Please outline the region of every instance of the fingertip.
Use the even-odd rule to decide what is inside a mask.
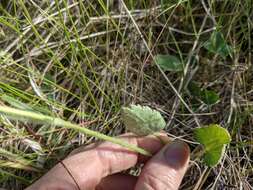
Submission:
[[[175,190],[179,187],[185,173],[187,169],[189,161],[190,150],[187,144],[182,142],[176,141],[166,145],[166,146],[149,160],[145,165],[141,173],[138,181],[136,186],[136,190],[143,189],[141,190],[148,189],[160,189]]]
[[[170,165],[170,167],[177,169],[177,168],[184,167],[184,166],[189,160],[190,154],[190,150],[189,146],[185,143],[181,141],[175,141],[170,144],[169,144],[164,148],[164,152],[163,153],[168,165]]]

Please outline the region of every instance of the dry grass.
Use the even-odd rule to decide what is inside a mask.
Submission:
[[[168,123],[167,129],[168,135],[187,141],[194,150],[195,145],[191,130],[199,125],[217,123],[228,129],[232,136],[232,141],[221,164],[214,168],[206,168],[202,162],[197,160],[188,171],[181,189],[252,189],[253,179],[253,138],[252,121],[253,91],[252,64],[253,0],[208,0],[197,1],[191,0],[171,1],[163,7],[160,0],[143,1],[124,0],[44,0],[15,0],[0,2],[0,95],[13,97],[18,102],[0,99],[0,104],[23,107],[65,119],[112,136],[123,133],[124,129],[119,118],[120,106],[135,103],[151,106],[162,112]],[[37,126],[12,122],[1,115],[0,120],[0,140],[2,149],[0,149],[0,183],[3,188],[21,189],[45,172],[74,148],[82,144],[88,144],[94,140],[76,132],[44,125]],[[216,28],[224,34],[226,40],[234,49],[232,57],[224,59],[208,52],[202,46]],[[175,55],[186,63],[184,73],[163,72],[156,67],[152,59],[157,53]],[[204,89],[211,89],[219,94],[220,99],[217,104],[210,106],[194,99],[187,89],[188,81],[195,81]],[[193,57],[198,61],[194,66],[191,61]],[[39,172],[33,168],[44,168]]]

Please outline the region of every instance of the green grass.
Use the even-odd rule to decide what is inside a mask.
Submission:
[[[253,144],[252,129],[252,92],[253,81],[252,76],[253,0],[211,0],[207,1],[187,0],[153,0],[147,1],[121,0],[83,0],[75,1],[63,0],[44,1],[30,0],[0,1],[0,105],[10,106],[63,119],[109,136],[115,136],[125,132],[120,116],[120,107],[134,103],[148,105],[160,111],[166,119],[168,135],[188,141],[192,148],[196,147],[192,133],[192,128],[213,123],[217,123],[228,129],[232,136],[232,142],[221,164],[209,171],[202,162],[198,161],[190,167],[181,189],[238,189],[242,186],[251,190],[253,182],[252,149]],[[96,138],[88,136],[71,129],[61,128],[51,125],[37,125],[12,121],[1,114],[0,119],[0,183],[2,188],[21,189],[44,173],[76,147],[93,142]],[[205,49],[204,45],[215,29],[222,33],[227,44],[233,48],[232,57],[224,58]],[[171,54],[185,63],[184,72],[164,72],[155,65],[153,59],[156,54]],[[203,91],[208,90],[216,92],[219,96],[219,101],[213,105],[207,105],[187,89],[189,82],[195,82]],[[193,57],[197,63],[192,64]],[[37,171],[37,167],[44,170]]]

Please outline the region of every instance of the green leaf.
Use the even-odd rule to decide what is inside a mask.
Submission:
[[[218,164],[222,157],[223,157],[225,149],[225,145],[230,143],[231,142],[231,138],[229,132],[224,128],[216,124],[212,124],[201,128],[198,128],[194,129],[194,136],[197,141],[204,146],[204,161],[208,166],[212,167]]]
[[[176,57],[171,55],[156,55],[155,58],[155,62],[160,66],[163,71],[173,71],[177,72],[179,71],[183,71],[184,66],[182,62]]]
[[[213,32],[210,38],[207,42],[205,42],[204,46],[209,52],[217,54],[224,58],[226,58],[229,54],[231,57],[232,51],[232,47],[228,45],[227,45],[222,33],[217,31]]]
[[[200,96],[201,100],[206,104],[208,105],[212,105],[218,102],[219,100],[219,95],[215,92],[210,90],[206,90],[206,89],[202,91],[201,90]]]
[[[198,98],[203,102],[208,105],[212,105],[218,102],[219,100],[219,96],[215,91],[211,90],[204,89],[202,90],[195,82],[191,82],[188,87],[188,88],[192,95]]]
[[[125,125],[128,130],[138,135],[142,136],[152,134],[161,130],[164,129],[164,128],[166,124],[164,119],[158,111],[154,110],[147,106],[133,105],[128,106],[130,107],[123,107],[122,110],[122,118]]]

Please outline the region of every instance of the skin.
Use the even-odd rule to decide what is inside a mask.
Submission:
[[[154,156],[150,157],[146,157],[130,151],[118,145],[109,142],[95,143],[85,147],[80,148],[71,153],[63,162],[71,174],[71,176],[63,165],[59,163],[46,174],[25,190],[100,190],[173,190],[177,190],[187,169],[190,151],[188,146],[184,143],[180,142],[170,142],[165,145],[161,142],[168,142],[168,138],[164,134],[160,133],[159,138],[152,136],[138,137],[130,133],[118,137],[145,149],[152,153]],[[139,176],[138,177],[120,173],[121,172],[134,166],[142,162],[144,165]]]

